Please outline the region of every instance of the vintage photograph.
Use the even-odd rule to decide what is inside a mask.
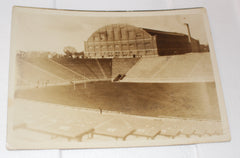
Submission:
[[[175,10],[153,11],[113,12],[76,11],[18,7],[13,7],[11,40],[9,90],[7,145],[8,149],[49,149],[82,148],[129,147],[186,144],[225,141],[229,141],[230,137],[222,90],[206,10],[202,8]]]

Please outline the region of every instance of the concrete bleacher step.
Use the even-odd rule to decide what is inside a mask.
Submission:
[[[128,135],[132,134],[135,130],[127,121],[119,118],[113,118],[108,121],[104,122],[103,123],[99,125],[94,128],[94,135],[101,135],[111,137],[113,137],[117,139],[119,138],[125,140]]]
[[[141,60],[141,58],[116,58],[112,59],[112,78],[114,78],[119,74],[125,74],[139,61],[137,60]]]
[[[188,54],[169,56],[149,57],[143,58],[127,72],[126,76],[122,82],[213,82],[214,78],[211,61],[209,53],[188,53]]]
[[[32,63],[32,64],[37,66],[40,67],[40,68],[52,73],[66,80],[70,81],[77,77],[77,75],[67,69],[65,69],[60,65],[54,62],[50,59],[46,58],[27,58],[23,60],[26,60],[28,62]]]
[[[52,59],[56,62],[62,65],[80,75],[80,76],[84,76],[85,78],[89,80],[96,79],[106,79],[110,78],[111,74],[111,60],[107,59],[71,59],[63,57],[64,58],[60,58]]]
[[[104,70],[99,62],[99,61],[100,60],[96,59],[97,64],[100,70],[100,71],[106,80],[107,77]]]
[[[86,77],[84,75],[72,70],[72,69],[69,68],[61,64],[60,64],[57,62],[51,59],[49,59],[49,61],[55,64],[60,66],[62,69],[63,70],[69,71],[70,72],[74,74],[74,78],[71,79],[77,78],[81,80],[85,79]]]
[[[31,137],[37,137],[39,132],[39,139],[35,141],[50,139],[53,141],[56,139],[64,138],[63,141],[80,141],[109,140],[114,139],[122,141],[126,140],[147,139],[157,139],[161,136],[173,138],[173,139],[184,135],[188,137],[197,136],[201,137],[222,134],[221,121],[216,121],[187,119],[175,118],[158,118],[138,116],[107,112],[100,114],[98,110],[94,110],[55,104],[45,103],[21,99],[17,99],[14,105],[18,105],[10,108],[10,110],[14,107],[14,113],[16,121],[15,129],[16,135],[22,135],[31,141],[35,139]],[[30,135],[24,135],[24,130],[26,130],[25,134],[34,133]]]
[[[56,74],[53,73],[26,61],[19,59],[17,59],[17,81],[17,85],[20,86],[28,86],[32,87],[41,86],[42,83],[49,82],[46,84],[56,84],[63,83],[67,81],[66,79],[56,75]]]

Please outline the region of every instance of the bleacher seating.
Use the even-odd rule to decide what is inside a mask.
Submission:
[[[139,60],[141,59],[139,58],[113,58],[112,61],[112,78],[114,78],[120,74],[122,75],[127,73],[138,61]]]
[[[20,57],[18,56],[16,60],[17,67],[18,71],[17,78],[17,85],[20,86],[25,86],[25,87],[30,85],[39,86],[46,83],[50,85],[65,83],[69,83],[73,81],[83,81],[100,80],[105,79],[103,80],[111,79],[111,59],[72,59],[64,57],[58,58],[54,58],[50,59],[45,57]],[[29,86],[32,87],[34,86]]]
[[[110,59],[95,59],[97,60],[104,71],[105,75],[107,78],[111,78],[112,76],[112,60]]]
[[[10,107],[10,116],[14,116],[14,125],[14,130],[17,136],[21,134],[24,138],[32,140],[30,136],[24,135],[23,131],[29,134],[29,130],[36,132],[33,136],[36,137],[38,132],[42,139],[50,139],[46,134],[57,137],[66,138],[67,141],[71,140],[84,141],[90,141],[95,139],[95,135],[101,135],[105,137],[115,138],[118,140],[128,140],[128,137],[134,137],[135,141],[139,137],[155,139],[163,139],[157,136],[164,136],[174,138],[178,137],[180,135],[188,137],[199,136],[197,137],[216,136],[222,134],[221,121],[215,120],[199,120],[195,119],[169,118],[159,117],[160,118],[138,117],[133,115],[129,115],[114,113],[109,113],[105,111],[101,115],[98,110],[91,109],[75,108],[67,106],[19,99],[16,99],[14,105],[19,105]],[[83,140],[81,139],[85,134],[89,137]],[[23,124],[26,126],[19,126]],[[36,139],[37,142],[41,140]],[[41,135],[45,134],[45,137]]]
[[[127,72],[126,77],[122,81],[129,82],[203,82],[208,81],[213,82],[214,78],[211,61],[209,53],[188,53],[188,54],[169,56],[149,57],[143,58],[133,67]]]
[[[162,120],[156,119],[156,120],[139,118],[137,119],[128,119],[128,122],[133,126],[135,130],[132,135],[139,136],[140,136],[153,139],[161,132],[162,128],[161,129]]]
[[[109,120],[104,122],[101,124],[97,125],[94,129],[94,135],[101,135],[115,138],[116,139],[120,138],[121,139],[125,140],[128,135],[132,134],[135,130],[127,121],[120,118],[113,118]]]
[[[71,81],[75,79],[76,78],[84,79],[83,78],[83,77],[70,71],[70,70],[65,69],[60,65],[57,64],[53,62],[47,58],[25,58],[24,60],[32,64],[33,65],[35,65],[41,68],[42,69],[54,74],[57,76],[58,76],[66,80]]]
[[[89,79],[106,79],[111,77],[111,60],[109,59],[76,59],[66,58],[62,57],[64,58],[55,58],[51,59],[74,71],[84,76]]]
[[[29,62],[22,59],[17,58],[16,61],[16,75],[17,83],[16,81],[17,86],[28,87],[38,87],[45,86],[45,84],[51,85],[52,84],[58,84],[68,82],[68,78],[64,77],[65,76],[58,75],[49,71],[48,71],[44,68],[36,66]],[[40,64],[43,65],[45,64]],[[40,62],[39,60],[38,62]]]

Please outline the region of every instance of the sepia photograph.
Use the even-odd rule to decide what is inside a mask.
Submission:
[[[198,8],[177,10],[116,12],[98,11],[78,11],[20,7],[15,6],[13,10],[11,38],[8,114],[7,145],[8,149],[55,149],[78,148],[100,148],[152,146],[186,144],[229,141],[230,135],[226,113],[223,94],[212,40],[207,15],[205,8]]]

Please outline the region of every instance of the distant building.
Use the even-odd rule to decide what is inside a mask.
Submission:
[[[191,37],[190,32],[188,25],[187,24],[188,31],[188,35],[183,34],[179,33],[169,32],[160,31],[137,27],[126,24],[114,24],[110,25],[107,25],[99,29],[90,36],[87,41],[84,42],[84,56],[88,58],[122,58],[150,56],[181,54],[191,52],[200,52],[201,50],[200,46],[199,41]]]

